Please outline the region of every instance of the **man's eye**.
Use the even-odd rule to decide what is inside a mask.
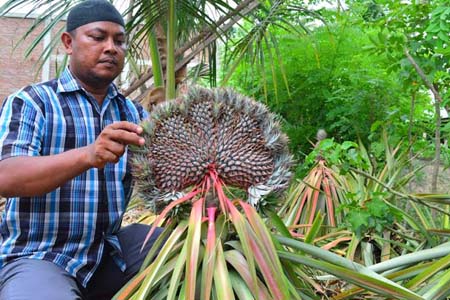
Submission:
[[[96,41],[101,41],[105,38],[102,36],[98,36],[92,35],[91,38]]]

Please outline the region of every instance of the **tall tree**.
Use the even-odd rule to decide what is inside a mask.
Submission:
[[[384,55],[391,60],[392,65],[405,71],[415,72],[423,84],[424,89],[429,90],[433,96],[435,119],[435,144],[434,167],[431,186],[432,192],[436,192],[438,175],[441,162],[441,110],[445,108],[446,102],[441,95],[441,89],[445,94],[450,78],[442,75],[448,73],[448,62],[450,58],[448,47],[450,40],[450,26],[448,22],[450,15],[450,5],[444,1],[414,1],[410,3],[388,0],[383,2],[387,8],[382,16],[374,20],[379,27],[377,36],[373,40],[376,47],[375,53]],[[409,63],[413,68],[405,68],[405,62]]]

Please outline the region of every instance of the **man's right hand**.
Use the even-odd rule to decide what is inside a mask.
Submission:
[[[125,151],[127,145],[133,145],[140,146],[144,145],[145,141],[140,135],[143,131],[142,127],[133,123],[125,121],[120,121],[106,126],[97,138],[95,142],[87,147],[88,153],[88,159],[91,166],[97,168],[103,168],[106,163],[117,163]]]

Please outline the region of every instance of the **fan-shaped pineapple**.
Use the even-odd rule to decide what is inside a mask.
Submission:
[[[262,196],[271,192],[279,192],[286,188],[291,175],[290,171],[291,159],[287,146],[287,138],[280,130],[275,115],[269,112],[265,106],[251,99],[228,89],[219,89],[211,90],[198,87],[189,89],[187,94],[180,98],[157,106],[149,119],[143,123],[146,145],[141,149],[136,151],[133,156],[134,175],[142,197],[151,202],[156,209],[165,206],[167,202],[178,198],[193,186],[201,185],[214,171],[225,185],[248,190],[248,201],[256,206]]]

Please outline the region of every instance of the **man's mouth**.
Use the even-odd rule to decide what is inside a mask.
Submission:
[[[112,58],[106,58],[108,59],[103,59],[99,60],[99,63],[104,64],[113,65],[117,65],[117,60]]]

